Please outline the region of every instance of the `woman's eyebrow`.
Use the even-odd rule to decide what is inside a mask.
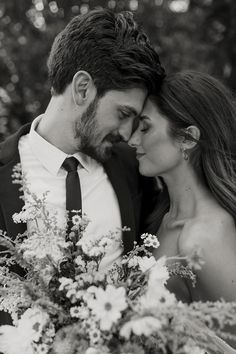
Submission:
[[[140,121],[146,120],[150,120],[150,118],[148,116],[144,115],[140,115],[139,118]]]

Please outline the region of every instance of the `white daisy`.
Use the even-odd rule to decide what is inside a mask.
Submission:
[[[97,288],[95,295],[95,299],[88,299],[88,306],[100,322],[101,330],[110,330],[112,324],[117,322],[121,317],[121,312],[127,308],[127,304],[125,294],[126,296],[126,290],[122,287],[116,288],[112,285],[108,285],[105,291],[101,288]]]

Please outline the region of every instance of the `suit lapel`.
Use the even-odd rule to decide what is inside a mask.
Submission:
[[[104,164],[104,168],[114,189],[119,203],[120,211],[121,215],[122,227],[126,226],[130,228],[130,231],[123,232],[123,238],[124,252],[125,254],[133,248],[133,243],[136,238],[136,227],[135,222],[134,207],[131,196],[129,188],[128,188],[126,176],[124,171],[124,167],[120,161],[113,155],[111,159]]]
[[[26,229],[26,224],[22,223],[17,224],[13,222],[12,217],[13,214],[21,211],[24,204],[23,200],[20,197],[19,184],[12,183],[12,170],[15,165],[20,162],[20,158],[18,150],[18,144],[19,140],[22,135],[27,134],[30,128],[30,123],[21,128],[18,132],[1,144],[0,157],[0,162],[3,164],[0,168],[0,198],[2,213],[3,213],[6,224],[5,226],[10,237],[14,238],[18,233],[23,233]]]

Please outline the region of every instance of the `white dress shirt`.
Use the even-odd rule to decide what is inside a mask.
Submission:
[[[58,225],[61,227],[66,227],[65,211],[66,209],[66,179],[67,173],[61,166],[65,159],[70,156],[48,142],[36,132],[37,125],[42,116],[40,116],[33,121],[29,134],[22,136],[19,142],[19,151],[22,169],[26,176],[28,185],[31,191],[41,198],[44,192],[48,191],[47,200],[47,206],[53,213],[57,212]],[[121,228],[121,219],[118,201],[115,193],[106,173],[102,165],[88,156],[78,152],[73,155],[79,160],[78,172],[81,186],[82,202],[82,208],[91,221],[88,226],[85,237],[94,240],[102,235],[106,235],[111,231],[116,231]],[[115,261],[118,261],[123,251],[122,247],[118,243],[114,243],[109,249],[101,264],[101,268],[109,266]],[[27,227],[29,231],[32,228],[29,221]],[[119,231],[119,237],[121,238],[121,231]]]

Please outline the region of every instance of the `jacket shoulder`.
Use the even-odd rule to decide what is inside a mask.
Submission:
[[[18,150],[18,144],[20,137],[28,133],[30,129],[30,123],[23,126],[16,132],[8,137],[2,142],[0,144],[0,166],[2,166],[8,163],[15,155]]]

